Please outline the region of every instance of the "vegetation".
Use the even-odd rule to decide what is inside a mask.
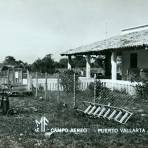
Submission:
[[[70,70],[67,70],[65,71],[62,73],[61,73],[59,77],[61,81],[61,85],[62,85],[65,92],[68,93],[72,93],[74,90],[74,78],[75,80],[75,89],[77,92],[79,88],[78,75],[77,73],[76,75],[74,71]],[[73,75],[75,74],[75,76]]]
[[[10,99],[10,104],[11,108],[15,108],[16,112],[12,113],[7,116],[1,116],[0,121],[0,130],[1,134],[0,147],[5,147],[10,148],[14,147],[23,148],[33,147],[38,148],[49,148],[47,147],[56,148],[96,148],[101,147],[112,148],[143,147],[147,147],[147,143],[148,133],[128,133],[124,134],[122,133],[102,134],[97,132],[97,129],[118,128],[116,129],[127,128],[143,128],[147,129],[148,118],[141,116],[142,113],[138,112],[138,110],[135,111],[131,119],[124,125],[114,122],[111,120],[106,120],[102,118],[98,118],[94,119],[87,116],[82,115],[74,110],[72,108],[70,103],[72,99],[71,95],[64,94],[62,91],[60,94],[60,102],[56,102],[57,92],[48,92],[49,97],[48,100],[42,99],[36,99],[33,97],[22,97]],[[42,133],[36,133],[34,121],[39,120],[43,115],[49,120],[48,127],[49,129],[58,127],[61,128],[89,128],[88,133],[78,133],[80,134],[62,132],[64,133],[53,133],[51,136],[47,137]],[[139,107],[146,111],[148,110],[148,105],[143,103],[142,101],[137,101],[134,107]],[[81,100],[85,100],[89,99],[87,91],[80,93],[77,99]],[[117,99],[121,102],[125,99],[121,96]],[[41,94],[43,96],[45,95]]]
[[[105,92],[105,90],[107,94],[107,88],[105,88],[101,82],[102,81],[96,81],[96,83],[92,82],[89,84],[88,89],[90,90],[91,94],[94,94],[94,88],[96,91],[96,96],[97,98],[100,94],[101,96],[100,92]],[[109,91],[109,90],[108,89],[108,91]]]
[[[136,91],[137,97],[139,97],[144,100],[147,100],[148,102],[148,81],[141,80],[140,82],[142,83],[137,84],[136,87]]]
[[[28,96],[26,97],[10,98],[10,110],[6,117],[1,114],[0,123],[0,130],[1,136],[0,143],[0,147],[5,147],[9,148],[16,147],[20,148],[37,147],[44,148],[48,147],[59,148],[86,148],[111,147],[113,148],[120,147],[124,148],[129,147],[147,147],[147,142],[148,134],[147,130],[148,114],[148,101],[143,100],[139,95],[136,99],[129,96],[125,93],[121,93],[116,91],[111,91],[103,87],[101,83],[97,81],[96,86],[97,98],[96,102],[104,104],[110,103],[114,106],[120,106],[130,110],[133,114],[129,121],[124,125],[118,123],[111,120],[106,120],[102,118],[94,118],[86,116],[78,112],[72,108],[73,104],[74,75],[74,72],[70,70],[66,70],[63,74],[60,74],[61,83],[64,89],[64,92],[53,92],[49,91],[47,94],[47,100],[44,99],[44,91],[41,85],[39,88],[40,93],[38,98]],[[49,129],[58,127],[61,128],[83,128],[85,127],[89,129],[88,133],[85,134],[81,133],[53,133],[51,136],[47,137],[42,133],[35,133],[35,120],[40,120],[41,116],[45,116],[49,120],[48,127]],[[64,68],[66,65],[66,59],[60,60],[60,64],[52,59],[50,54],[42,59],[39,59],[30,66],[32,70],[37,71],[44,72],[49,69],[48,73],[54,72],[56,67]],[[94,85],[92,82],[89,87],[86,91],[78,91],[78,74],[75,78],[76,82],[76,101],[78,105],[82,104],[82,101],[93,101]],[[135,128],[143,128],[147,131],[144,133],[130,133],[122,134],[124,133],[102,134],[98,133],[96,129],[106,129],[108,128],[118,128],[116,129],[126,128],[130,129]],[[147,95],[148,86],[147,82],[143,87],[139,89],[140,94]],[[18,62],[12,57],[8,57],[4,62],[8,64],[14,64]],[[61,96],[58,99],[57,95]],[[49,66],[49,62],[51,65]]]
[[[52,54],[49,54],[47,55],[43,58],[41,59],[39,58],[36,60],[31,64],[29,64],[20,60],[16,60],[13,56],[9,56],[5,57],[5,59],[3,63],[5,65],[12,65],[16,67],[23,68],[25,70],[29,69],[30,71],[35,72],[45,73],[46,72],[50,74],[52,74],[58,72],[57,69],[60,68],[66,68],[67,66],[67,60],[66,58],[60,59],[60,61],[58,62],[54,61],[54,60],[51,55]]]
[[[85,67],[86,63],[85,57],[81,56],[75,56],[72,60],[72,67],[76,68],[80,68]]]
[[[55,64],[53,59],[52,58],[50,54],[46,55],[43,59],[38,59],[34,62],[33,63],[31,66],[31,70],[34,72],[38,72],[45,73],[46,72],[51,74],[55,72],[55,65],[53,64]]]
[[[13,65],[17,67],[25,69],[29,69],[29,64],[20,60],[16,60],[14,57],[10,56],[6,56],[4,61],[3,64],[6,65]]]
[[[4,64],[5,65],[13,65],[17,67],[23,68],[24,70],[28,69],[33,72],[38,72],[43,73],[47,72],[49,74],[57,73],[61,71],[59,70],[62,69],[67,68],[67,64],[68,60],[67,58],[63,58],[58,61],[60,62],[54,61],[51,54],[47,54],[46,56],[41,59],[39,58],[35,60],[32,64],[29,64],[20,60],[16,60],[13,56],[9,56],[5,57]],[[82,68],[86,66],[86,61],[85,57],[81,56],[76,56],[72,59],[72,63],[71,64],[73,68]],[[103,57],[98,56],[93,58],[94,60],[91,64],[92,67],[103,67],[104,59]]]

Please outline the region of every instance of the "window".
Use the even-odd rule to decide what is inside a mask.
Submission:
[[[130,56],[130,68],[137,68],[137,53],[131,53]]]

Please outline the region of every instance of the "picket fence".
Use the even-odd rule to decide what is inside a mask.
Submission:
[[[129,94],[132,95],[134,95],[136,90],[135,88],[138,83],[136,82],[130,83],[132,82],[120,80],[113,81],[109,79],[100,79],[101,83],[102,81],[103,86],[108,88],[112,90],[124,91]],[[63,88],[61,84],[60,85],[60,80],[59,80],[56,78],[48,78],[47,81],[47,89],[51,91],[63,91]],[[80,84],[79,86],[80,90],[86,90],[90,84],[90,83],[94,82],[94,78],[79,77],[79,83],[80,81],[79,85]],[[45,81],[46,83],[45,79],[41,78],[43,79],[38,79],[38,88],[41,87],[45,89]],[[36,83],[37,85],[36,79],[32,79],[32,83],[33,87],[36,87]],[[23,84],[27,85],[27,79],[23,79]]]

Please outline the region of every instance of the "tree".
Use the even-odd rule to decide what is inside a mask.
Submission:
[[[55,68],[54,61],[51,57],[51,54],[46,55],[42,60],[42,65],[43,63],[42,67],[43,65],[42,69],[43,67],[42,72],[45,73],[43,72],[51,73],[51,74],[55,72]]]
[[[6,56],[4,62],[2,63],[9,65],[9,64],[12,65],[16,65],[16,59],[12,56]]]
[[[55,72],[55,63],[51,56],[51,54],[46,55],[43,59],[37,59],[31,66],[31,70],[35,72],[39,72],[44,73],[46,72],[51,74]]]
[[[28,65],[29,67],[28,63],[25,63],[21,60],[17,60],[12,56],[6,56],[4,61],[3,64],[6,65],[12,65],[18,68],[21,68],[25,70],[28,69]]]
[[[67,58],[64,58],[60,59],[59,63],[58,68],[66,68],[67,67],[68,59]]]
[[[31,70],[35,72],[42,72],[42,67],[43,63],[42,65],[42,60],[38,58],[39,59],[35,60],[31,66]]]

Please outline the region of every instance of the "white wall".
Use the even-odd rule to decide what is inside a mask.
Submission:
[[[122,52],[122,70],[123,78],[126,76],[127,72],[127,71],[130,67],[130,54],[133,53],[137,53],[138,57],[138,62],[137,60],[138,68],[139,69],[144,69],[142,68],[147,69],[148,69],[148,51],[142,49],[140,50],[125,51]]]

